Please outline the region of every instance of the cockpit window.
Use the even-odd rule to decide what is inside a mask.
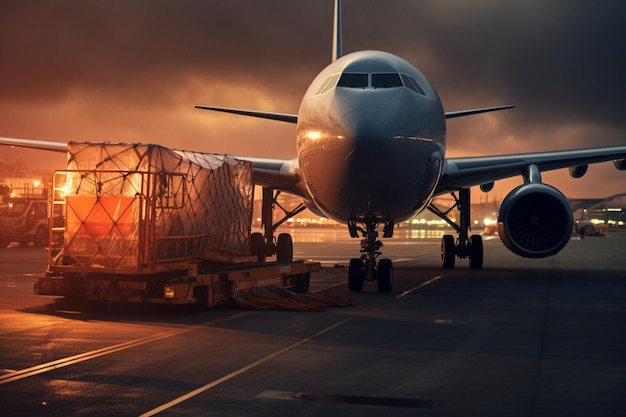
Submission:
[[[401,80],[399,74],[395,73],[373,73],[372,76],[372,87],[377,88],[381,88],[402,87],[403,85]]]
[[[425,93],[423,90],[414,78],[406,75],[402,73],[402,80],[403,80],[406,87],[421,95],[425,95]]]
[[[369,78],[367,73],[343,73],[341,76],[337,85],[338,87],[361,88],[366,88],[368,85]]]
[[[315,94],[321,94],[335,87],[360,88],[392,88],[405,86],[414,92],[421,95],[426,95],[424,91],[414,77],[405,74],[391,73],[355,73],[345,72],[341,74],[336,74],[327,78]],[[371,76],[371,85],[370,82],[370,74]]]
[[[335,87],[335,86],[340,75],[341,74],[335,74],[333,75],[328,77],[320,87],[315,94],[317,95],[322,94]]]

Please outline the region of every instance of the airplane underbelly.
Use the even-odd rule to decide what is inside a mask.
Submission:
[[[300,164],[305,182],[316,204],[324,214],[337,221],[344,221],[356,215],[376,214],[389,216],[397,222],[404,220],[421,211],[428,202],[438,181],[444,156],[442,147],[436,142],[424,139],[388,138],[383,142],[359,144],[339,141],[312,146],[302,149],[300,155]]]

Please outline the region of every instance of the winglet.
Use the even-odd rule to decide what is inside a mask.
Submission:
[[[335,0],[334,17],[333,34],[332,57],[333,62],[341,57],[343,53],[342,50],[342,40],[341,7],[341,0]]]

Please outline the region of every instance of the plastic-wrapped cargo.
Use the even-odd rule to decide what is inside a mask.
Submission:
[[[68,147],[67,171],[55,172],[53,204],[65,204],[66,219],[64,227],[55,229],[63,234],[50,262],[61,269],[97,268],[127,272],[158,269],[173,262],[212,258],[216,254],[243,255],[248,253],[253,200],[252,168],[249,162],[222,155],[173,150],[152,144],[94,143],[71,143]]]

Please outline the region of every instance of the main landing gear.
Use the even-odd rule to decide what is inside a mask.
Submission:
[[[276,255],[277,262],[289,262],[293,261],[293,245],[291,235],[287,233],[282,233],[275,239],[274,233],[277,228],[291,217],[299,213],[305,209],[304,203],[299,205],[290,211],[287,210],[278,203],[277,199],[280,194],[280,190],[275,193],[273,189],[264,187],[262,198],[262,214],[261,216],[264,233],[252,233],[250,237],[250,251],[251,255],[256,256],[259,263],[265,262],[266,257]],[[284,217],[275,224],[273,222],[273,211],[275,207],[279,207],[284,213]]]
[[[455,200],[455,204],[444,212],[432,204],[428,205],[429,210],[444,220],[454,228],[458,234],[456,241],[453,235],[443,235],[441,242],[441,260],[443,268],[450,269],[454,268],[456,257],[463,259],[469,257],[469,264],[471,269],[481,269],[483,265],[483,244],[481,235],[468,235],[471,229],[470,218],[470,189],[460,189],[458,192],[458,198],[454,193],[450,193]],[[448,213],[455,208],[457,208],[460,214],[460,225],[455,223],[448,217]]]
[[[355,292],[360,292],[362,291],[365,280],[376,280],[378,285],[379,292],[391,292],[393,283],[393,265],[390,259],[384,258],[376,261],[378,257],[383,253],[378,250],[384,245],[378,238],[378,231],[376,230],[379,224],[384,224],[384,229],[383,238],[392,237],[394,229],[394,225],[393,220],[385,219],[384,217],[370,216],[372,217],[360,218],[353,217],[348,223],[349,230],[351,237],[358,238],[360,233],[362,238],[360,250],[362,254],[360,258],[354,258],[350,260],[348,275],[349,287],[350,291]]]

